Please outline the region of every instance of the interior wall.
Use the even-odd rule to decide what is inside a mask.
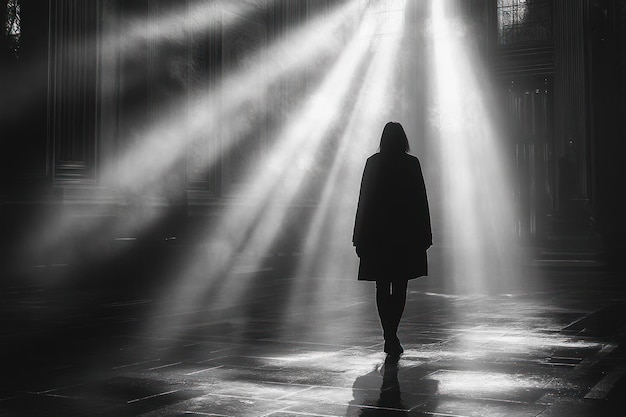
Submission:
[[[17,54],[10,49],[10,43],[3,23],[0,46],[0,82],[2,86],[2,103],[0,107],[0,121],[2,132],[3,149],[0,153],[1,176],[0,199],[35,199],[46,190],[51,173],[51,150],[47,134],[47,92],[49,53],[48,43],[49,5],[47,1],[40,2],[24,2],[21,6],[21,34]],[[7,15],[6,4],[2,3],[2,23],[6,22]],[[27,192],[32,189],[38,192]]]
[[[589,78],[592,88],[590,92],[589,110],[591,115],[592,162],[593,194],[594,212],[597,217],[597,226],[604,239],[606,253],[611,265],[623,267],[626,250],[626,219],[624,215],[626,208],[626,198],[621,189],[626,176],[626,167],[623,161],[626,154],[626,130],[622,121],[623,113],[626,108],[626,0],[615,1],[596,0],[590,2],[590,41]]]

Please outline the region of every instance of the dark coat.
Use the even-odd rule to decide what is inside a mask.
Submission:
[[[377,153],[368,158],[364,170],[356,216],[353,239],[360,261],[358,280],[381,281],[406,280],[428,275],[426,250],[432,245],[432,236],[428,203],[424,181],[419,160],[414,156],[404,153],[387,154]]]

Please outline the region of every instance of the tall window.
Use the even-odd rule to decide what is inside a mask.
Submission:
[[[7,16],[5,24],[5,34],[9,40],[8,44],[11,51],[18,57],[19,50],[21,33],[20,8],[19,0],[8,0],[6,4],[7,11],[6,16]]]
[[[506,45],[530,42],[543,42],[550,41],[552,37],[552,9],[550,0],[498,0],[497,5],[498,27],[498,41],[500,45]]]

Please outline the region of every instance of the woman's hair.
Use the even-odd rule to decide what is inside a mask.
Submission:
[[[409,152],[410,150],[408,139],[404,130],[401,124],[397,122],[388,122],[385,126],[382,133],[380,144],[380,153],[402,153]]]

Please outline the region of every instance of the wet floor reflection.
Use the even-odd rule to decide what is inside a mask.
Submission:
[[[372,371],[356,379],[353,386],[353,394],[354,398],[351,402],[346,413],[346,417],[409,416],[410,411],[416,409],[425,402],[425,398],[438,392],[438,381],[429,379],[421,379],[419,389],[423,392],[415,393],[415,384],[409,384],[409,380],[414,379],[408,374],[417,372],[417,368],[407,368],[399,363],[400,357],[387,356],[382,366],[377,365]],[[412,388],[410,392],[403,393],[399,375],[400,371],[406,378],[405,382],[406,388]],[[379,386],[378,390],[373,389],[375,385]],[[430,402],[429,407],[436,406]]]
[[[55,293],[38,287],[0,291],[5,313],[22,318],[12,329],[29,329],[37,341],[27,349],[16,345],[10,357],[20,381],[12,380],[0,394],[0,415],[39,415],[42,409],[57,415],[141,415],[155,417],[178,415],[267,416],[305,415],[328,416],[485,416],[554,417],[622,415],[606,413],[622,405],[626,392],[623,376],[624,363],[623,330],[626,320],[625,290],[602,287],[594,292],[567,276],[561,285],[535,292],[478,296],[462,296],[437,292],[426,283],[416,283],[409,294],[406,315],[399,333],[406,351],[399,361],[385,360],[371,286],[324,297],[324,308],[318,310],[315,291],[298,316],[289,316],[276,300],[291,292],[287,280],[277,274],[274,280],[259,280],[240,308],[224,311],[208,302],[200,313],[191,315],[174,327],[160,316],[166,337],[134,331],[161,309],[143,293],[133,299],[125,295],[100,301],[77,288]],[[43,309],[47,305],[69,304],[78,298],[93,305],[96,312],[78,321],[75,309]],[[66,331],[49,332],[52,320],[42,320],[43,310]],[[91,334],[98,348],[89,348],[82,339]],[[6,326],[3,333],[6,340],[14,340],[15,331]],[[164,304],[175,300],[157,300]]]

